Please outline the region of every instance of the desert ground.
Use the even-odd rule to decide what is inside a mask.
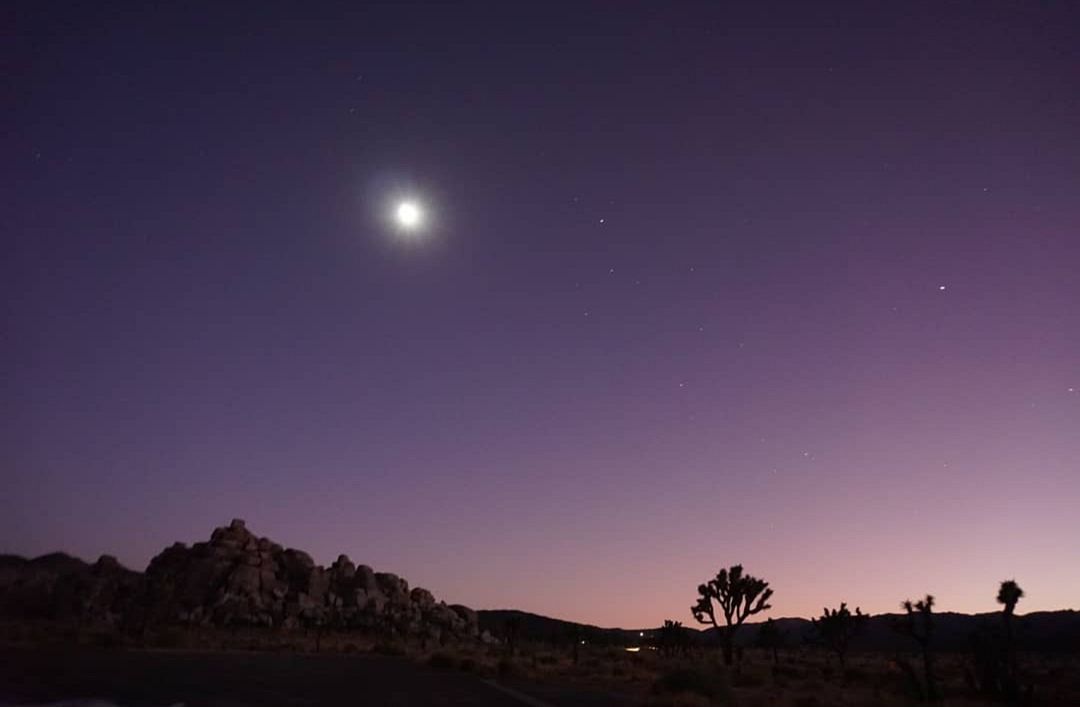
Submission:
[[[510,656],[505,646],[464,646],[427,649],[412,645],[371,643],[350,635],[320,637],[318,654],[309,635],[298,635],[288,642],[267,643],[256,634],[234,633],[211,647],[206,634],[181,640],[171,636],[172,647],[113,645],[92,640],[5,646],[0,653],[0,704],[48,704],[77,699],[97,699],[125,707],[164,707],[177,704],[228,707],[304,705],[446,705],[562,707],[600,707],[604,705],[637,705],[643,707],[764,706],[825,707],[836,705],[913,705],[921,703],[900,664],[913,656],[864,653],[851,656],[844,676],[828,653],[809,648],[785,650],[775,657],[763,650],[747,649],[737,669],[725,670],[715,650],[700,650],[678,655],[662,655],[647,647],[632,653],[620,647],[580,646],[576,652],[563,645],[522,644]],[[1080,662],[1075,655],[1024,655],[1021,666],[1036,689],[1027,703],[1045,705],[1080,705]],[[946,697],[937,704],[959,706],[991,704],[966,683],[967,657],[942,653],[934,662]]]

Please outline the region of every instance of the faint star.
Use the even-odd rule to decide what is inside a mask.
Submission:
[[[603,224],[604,222],[605,224],[605,220],[606,219],[603,218],[599,219],[599,223]]]

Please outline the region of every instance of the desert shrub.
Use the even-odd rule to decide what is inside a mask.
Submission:
[[[400,640],[389,639],[385,639],[377,642],[373,647],[372,652],[381,655],[400,657],[405,656],[407,652],[406,647]]]
[[[688,693],[726,704],[734,704],[734,693],[725,671],[700,666],[679,668],[662,674],[653,685],[653,693],[659,695],[674,695],[682,693]]]
[[[112,631],[103,631],[92,634],[90,638],[92,645],[97,648],[106,649],[113,649],[123,647],[123,638],[118,632]]]
[[[782,663],[775,667],[773,672],[776,677],[788,679],[801,679],[805,678],[807,674],[805,669],[795,664],[791,663],[787,664]]]
[[[457,657],[445,651],[439,651],[431,655],[427,662],[430,667],[438,669],[457,669],[460,664]]]
[[[182,647],[184,643],[184,634],[182,630],[176,628],[168,627],[159,631],[154,638],[153,645],[160,648],[173,649]]]
[[[498,663],[496,667],[496,671],[499,677],[505,678],[520,677],[523,672],[520,666],[514,661],[508,658],[503,658]]]
[[[843,678],[846,682],[859,683],[863,683],[869,680],[870,674],[865,669],[858,667],[849,667],[844,671]]]
[[[642,707],[709,707],[712,703],[708,698],[692,693],[677,693],[668,695],[654,695],[649,698],[643,703]]]
[[[765,685],[765,681],[759,674],[744,670],[736,673],[733,679],[733,686],[741,688],[756,688]]]

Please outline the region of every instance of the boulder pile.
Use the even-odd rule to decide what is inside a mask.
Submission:
[[[143,574],[122,568],[113,557],[104,556],[92,565],[59,553],[31,560],[10,556],[0,557],[0,615],[29,618],[69,619],[114,625],[258,626],[292,628],[356,629],[437,640],[465,640],[479,637],[478,614],[467,607],[438,602],[429,590],[411,587],[396,574],[376,572],[366,565],[356,565],[344,554],[328,567],[319,567],[306,552],[282,546],[247,529],[243,520],[235,519],[228,526],[215,529],[208,541],[188,546],[177,542],[153,558]]]

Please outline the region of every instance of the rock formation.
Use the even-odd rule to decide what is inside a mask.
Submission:
[[[341,555],[328,569],[317,565],[306,552],[284,547],[249,531],[238,518],[225,527],[215,529],[209,541],[196,543],[190,547],[178,542],[155,556],[143,574],[122,568],[113,557],[104,556],[92,565],[59,553],[30,560],[11,556],[0,556],[0,614],[8,617],[65,620],[129,628],[162,625],[215,626],[250,626],[360,630],[440,641],[475,639],[479,633],[477,613],[466,607],[438,602],[430,591],[417,587],[410,590],[407,581],[391,573],[378,573]]]

